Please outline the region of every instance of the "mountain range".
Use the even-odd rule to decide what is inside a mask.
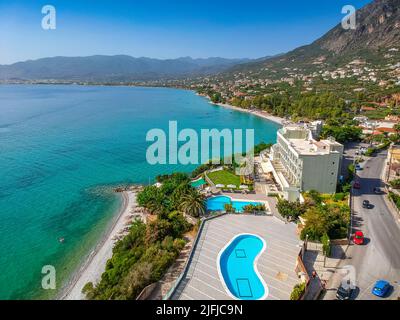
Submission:
[[[136,58],[125,55],[108,56],[100,55],[95,56],[81,57],[54,57],[15,63],[11,65],[0,65],[0,80],[62,80],[104,82],[125,81],[143,81],[169,79],[173,79],[213,74],[224,71],[237,64],[248,62],[250,59],[231,59],[219,58],[193,59],[189,57],[185,57],[165,60],[146,58]]]
[[[124,55],[110,56],[66,57],[55,57],[16,63],[11,65],[0,65],[0,80],[40,80],[44,79],[103,82],[146,81],[192,78],[213,75],[229,78],[238,73],[249,74],[260,77],[271,78],[284,76],[287,68],[298,68],[305,72],[313,71],[317,65],[327,70],[345,65],[356,59],[367,59],[375,65],[393,63],[383,57],[388,48],[395,47],[400,47],[400,0],[375,0],[356,12],[356,21],[357,25],[355,30],[345,30],[340,24],[328,32],[322,37],[311,44],[296,49],[290,52],[272,57],[265,57],[258,60],[213,58],[201,59],[193,59],[189,57],[165,60],[146,58],[136,58]]]
[[[284,68],[300,68],[304,71],[312,71],[316,65],[323,64],[325,68],[334,67],[336,68],[347,64],[355,59],[366,59],[367,61],[378,65],[387,63],[384,57],[384,53],[387,53],[387,49],[400,47],[400,0],[375,0],[362,8],[356,12],[356,30],[345,29],[339,24],[319,39],[308,45],[300,47],[283,55],[247,63],[235,66],[228,70],[227,76],[234,73],[262,73],[262,71],[267,69],[272,70],[275,75],[280,77],[284,75]],[[273,74],[266,72],[265,76],[273,76]]]

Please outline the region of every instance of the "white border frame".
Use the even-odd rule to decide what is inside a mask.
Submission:
[[[261,236],[254,234],[246,233],[242,233],[234,236],[220,251],[218,255],[217,262],[217,268],[220,279],[226,292],[229,296],[235,300],[243,301],[243,300],[233,295],[227,286],[224,278],[222,274],[221,269],[220,260],[223,252],[238,238],[242,236],[251,236],[259,238],[263,243],[263,247],[255,258],[253,264],[253,268],[256,274],[259,278],[263,286],[264,286],[265,292],[263,296],[256,300],[266,300],[269,295],[269,289],[263,278],[260,273],[257,267],[258,261],[261,256],[266,250],[266,242]]]

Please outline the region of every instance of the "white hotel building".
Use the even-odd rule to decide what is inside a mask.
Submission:
[[[340,172],[344,146],[332,139],[316,141],[313,137],[312,131],[305,126],[293,125],[288,125],[279,130],[277,134],[277,143],[272,147],[268,158],[263,159],[262,167],[264,172],[272,173],[277,183],[281,186],[284,196],[288,200],[293,201],[300,198],[300,193],[312,190],[322,193],[335,194]]]

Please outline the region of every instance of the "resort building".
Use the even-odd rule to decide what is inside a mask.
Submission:
[[[314,139],[312,130],[306,127],[297,125],[290,125],[284,127],[277,132],[277,143],[272,147],[269,155],[263,158],[262,166],[264,173],[268,173],[273,174],[274,179],[280,186],[286,199],[290,201],[294,201],[301,198],[300,193],[315,190],[321,193],[335,194],[341,168],[344,146],[332,139],[318,141]]]
[[[320,135],[321,135],[323,126],[323,122],[320,120],[312,122],[309,125],[308,123],[308,127],[311,131],[312,135],[314,139],[319,139]]]

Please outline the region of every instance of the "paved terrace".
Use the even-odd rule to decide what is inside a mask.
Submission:
[[[265,239],[267,248],[258,261],[258,269],[269,288],[270,293],[267,300],[288,300],[293,288],[299,281],[295,271],[296,261],[300,248],[298,247],[299,243],[295,230],[295,224],[286,224],[277,218],[273,217],[242,215],[226,215],[206,222],[192,261],[189,268],[187,276],[181,283],[172,297],[173,300],[227,300],[231,299],[224,289],[217,270],[217,258],[220,251],[233,237],[241,233],[253,233]]]

